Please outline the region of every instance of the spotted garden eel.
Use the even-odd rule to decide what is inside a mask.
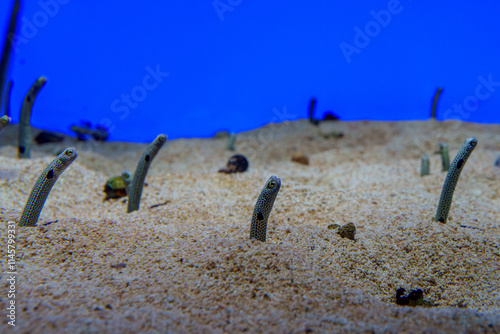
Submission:
[[[128,195],[128,213],[139,209],[141,196],[145,178],[150,165],[157,154],[167,139],[167,136],[163,134],[159,134],[156,138],[147,148],[140,158],[135,172],[132,180],[127,187]],[[127,184],[127,181],[124,182]]]
[[[436,118],[437,103],[440,95],[442,91],[442,87],[439,87],[436,92],[434,97],[431,112],[431,118],[435,120]]]
[[[11,122],[11,118],[9,116],[5,115],[1,117],[0,118],[0,132]]]
[[[125,187],[126,191],[128,197],[129,195],[131,190],[132,176],[128,170],[123,170],[121,174],[121,177],[125,184]]]
[[[19,135],[18,158],[30,158],[31,146],[33,139],[31,135],[31,130],[30,121],[32,108],[35,100],[38,94],[47,81],[46,77],[41,77],[37,79],[28,92],[25,97],[22,105],[19,123]]]
[[[267,224],[269,216],[276,198],[281,186],[281,180],[277,177],[273,175],[269,178],[261,192],[261,193],[257,200],[252,217],[250,233],[250,238],[254,238],[261,241],[266,241],[267,228]]]
[[[449,153],[448,146],[446,143],[441,142],[439,145],[440,149],[440,152],[442,160],[442,171],[448,171],[450,167]]]
[[[477,144],[477,140],[475,137],[467,138],[454,159],[447,174],[443,187],[435,217],[436,222],[446,223],[450,209],[454,191],[463,167]]]
[[[13,86],[13,80],[9,80],[6,87],[4,105],[4,115],[9,116],[11,115],[10,110],[10,104],[11,94]]]
[[[130,190],[130,186],[132,181],[132,177],[129,171],[127,170],[123,170],[121,174],[121,178],[122,178],[125,184],[125,186],[127,193],[128,194]]]
[[[34,186],[31,192],[22,214],[21,218],[19,222],[19,226],[35,226],[47,198],[51,189],[64,170],[77,158],[78,154],[75,148],[71,147],[66,149],[53,160],[41,174]]]
[[[17,38],[16,31],[19,27],[19,14],[21,5],[19,0],[14,0],[13,3],[7,30],[4,36],[4,42],[0,62],[0,106],[4,91],[5,81],[7,78],[9,66],[11,62],[12,54],[11,50],[18,43],[16,42]],[[10,116],[6,109],[4,115]],[[4,1],[1,3],[5,3],[8,1]],[[6,97],[7,99],[7,92]]]
[[[421,158],[421,176],[425,176],[430,174],[430,165],[429,156],[425,153],[424,153]]]

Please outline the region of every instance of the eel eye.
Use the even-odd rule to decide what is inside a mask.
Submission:
[[[71,150],[67,150],[65,153],[65,155],[70,156],[73,154],[73,150],[69,149]]]
[[[271,181],[270,183],[269,181],[268,188],[271,189],[273,188],[276,187],[276,183],[275,181]]]

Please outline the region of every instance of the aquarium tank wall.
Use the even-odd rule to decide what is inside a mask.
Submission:
[[[437,2],[403,0],[350,2],[341,3],[323,0],[311,2],[222,0],[198,1],[157,1],[141,2],[129,0],[93,2],[62,0],[24,0],[19,15],[19,24],[16,34],[11,37],[13,48],[8,77],[14,80],[11,105],[13,123],[17,123],[22,100],[37,77],[44,76],[49,79],[34,104],[31,124],[36,127],[73,135],[69,126],[85,121],[106,126],[113,141],[149,142],[157,133],[166,133],[170,138],[209,137],[219,130],[238,132],[254,129],[272,122],[290,121],[306,118],[310,98],[317,98],[316,117],[321,119],[325,112],[332,112],[343,121],[364,120],[393,121],[429,119],[432,102],[437,89],[442,86],[437,108],[437,120],[456,119],[469,122],[499,123],[500,119],[500,36],[499,4],[494,1],[479,2],[448,0]],[[10,0],[0,6],[2,26],[6,32],[11,6]]]

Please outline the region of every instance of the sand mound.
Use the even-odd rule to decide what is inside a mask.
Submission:
[[[225,139],[170,140],[154,160],[146,181],[139,211],[127,215],[125,199],[104,201],[103,187],[108,177],[119,175],[122,169],[134,170],[145,145],[118,143],[79,144],[67,138],[65,144],[34,147],[32,160],[17,160],[12,133],[5,133],[0,150],[0,218],[3,225],[0,251],[3,271],[7,272],[7,220],[18,220],[33,185],[42,170],[54,159],[53,152],[62,147],[77,146],[79,157],[57,181],[41,213],[39,224],[58,222],[34,228],[16,227],[17,245],[16,328],[21,332],[208,332],[346,332],[500,332],[500,189],[500,169],[492,166],[500,151],[500,126],[445,122],[331,122],[330,130],[343,133],[344,137],[329,137],[305,121],[270,125],[238,136],[237,151],[250,159],[250,169],[243,174],[216,174],[233,153],[225,151]],[[460,178],[447,224],[432,222],[446,173],[442,172],[437,143],[447,141],[452,159],[465,139],[475,135],[479,141]],[[267,242],[249,240],[250,219],[257,197],[270,174],[279,176],[283,183],[270,217]],[[396,306],[395,291],[399,288],[424,290],[424,297],[434,308]],[[355,241],[342,238],[328,225],[354,222],[357,232]],[[431,176],[419,177],[420,157],[425,151],[431,158]],[[309,155],[309,167],[289,161],[297,149]],[[4,279],[0,305],[6,310],[8,284]],[[0,328],[9,327],[4,319]]]

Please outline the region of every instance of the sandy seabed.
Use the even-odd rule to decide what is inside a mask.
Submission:
[[[127,214],[126,198],[104,201],[103,187],[109,177],[119,175],[123,169],[134,170],[146,144],[108,143],[79,143],[68,137],[64,143],[33,146],[32,159],[18,160],[15,145],[16,126],[6,129],[0,140],[0,203],[2,273],[7,273],[7,221],[19,219],[31,189],[43,169],[54,159],[54,151],[75,145],[80,156],[61,176],[53,188],[41,214],[39,225],[58,220],[44,227],[16,227],[17,276],[16,287],[16,331],[22,333],[238,333],[405,333],[500,333],[500,168],[493,165],[500,152],[500,126],[457,122],[328,122],[316,127],[305,121],[277,123],[238,135],[237,152],[246,155],[251,164],[248,172],[226,175],[217,172],[234,152],[225,151],[226,139],[185,139],[168,141],[153,162],[148,173],[139,211]],[[449,143],[451,160],[467,137],[476,136],[480,142],[462,171],[447,224],[432,221],[446,174],[441,169],[438,142]],[[269,220],[267,242],[249,240],[250,220],[257,197],[270,175],[281,177],[282,185]],[[399,288],[424,290],[424,298],[437,306],[427,308],[395,305],[395,291]],[[0,332],[7,333],[8,283],[4,277],[0,296],[1,318]],[[341,237],[328,225],[354,223],[357,230],[355,241]],[[425,152],[431,157],[431,176],[420,177],[420,157]],[[296,150],[309,155],[310,165],[297,164],[289,159]],[[331,132],[343,133],[343,137],[324,138]]]

